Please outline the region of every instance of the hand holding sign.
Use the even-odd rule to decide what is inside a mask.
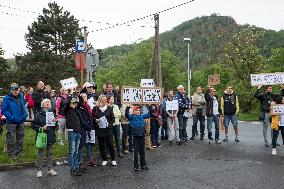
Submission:
[[[60,81],[60,82],[63,88],[67,90],[69,89],[73,89],[77,87],[78,85],[74,77],[72,77],[67,79],[61,80]]]

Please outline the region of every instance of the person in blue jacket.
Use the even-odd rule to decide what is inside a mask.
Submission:
[[[129,110],[130,108],[129,105],[126,109],[125,116],[130,122],[130,124],[132,132],[133,139],[134,153],[134,168],[135,172],[140,170],[138,160],[138,152],[140,156],[140,165],[142,170],[147,170],[149,169],[146,164],[145,155],[145,123],[144,119],[147,119],[151,117],[150,113],[145,114],[141,114],[141,110],[140,106],[134,106],[132,107],[133,111],[132,115],[129,114]]]
[[[7,147],[7,152],[9,156],[10,156],[12,160],[15,160],[17,156],[22,155],[23,148],[24,134],[24,124],[23,124],[28,116],[25,106],[25,102],[24,98],[22,94],[19,94],[19,89],[18,84],[14,83],[12,83],[10,87],[10,93],[3,99],[2,110],[3,115],[6,117],[7,125],[6,141]]]

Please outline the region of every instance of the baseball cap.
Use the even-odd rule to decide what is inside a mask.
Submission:
[[[18,84],[14,83],[13,82],[10,86],[10,90],[12,91],[13,90],[18,90],[19,87]]]

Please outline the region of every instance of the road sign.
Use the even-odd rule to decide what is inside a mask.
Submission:
[[[77,52],[84,52],[85,50],[85,46],[84,39],[76,39],[75,50]]]

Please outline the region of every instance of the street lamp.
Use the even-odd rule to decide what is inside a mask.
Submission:
[[[184,41],[186,41],[188,45],[188,57],[187,61],[188,75],[188,97],[190,97],[190,86],[191,74],[191,70],[189,62],[189,47],[191,40],[191,38],[184,38]]]

